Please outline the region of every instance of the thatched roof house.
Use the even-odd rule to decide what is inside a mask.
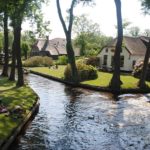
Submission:
[[[145,55],[147,49],[142,40],[148,41],[150,38],[146,37],[132,37],[124,36],[123,39],[122,49],[121,56],[121,64],[120,66],[121,70],[128,71],[132,71],[135,64],[139,59],[143,59]],[[100,66],[101,68],[105,68],[109,70],[112,70],[113,68],[113,63],[114,53],[116,45],[117,39],[115,38],[106,46],[102,49],[98,56],[100,57]]]
[[[66,46],[66,39],[62,38],[56,38],[49,40],[48,37],[45,39],[38,39],[34,45],[33,46],[31,52],[31,56],[49,56],[53,58],[53,59],[57,59],[59,57],[57,56],[67,55]],[[80,50],[78,48],[74,48],[75,56],[80,56]]]

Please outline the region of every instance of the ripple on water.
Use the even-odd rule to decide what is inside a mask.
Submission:
[[[79,88],[75,88],[67,87],[60,83],[55,82],[35,75],[31,75],[27,77],[29,85],[36,91],[40,98],[40,107],[39,112],[26,131],[25,135],[23,135],[15,149],[22,150],[86,150],[84,149],[93,150],[119,150],[123,149],[128,150],[135,150],[150,149],[150,103],[146,102],[150,95],[138,95],[134,94],[122,95],[119,96],[120,100],[116,102],[112,99],[112,95],[110,94],[95,92]]]

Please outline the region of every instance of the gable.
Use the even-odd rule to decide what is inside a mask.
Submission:
[[[124,36],[122,46],[123,48],[124,46],[127,50],[129,54],[130,53],[132,55],[138,55],[140,56],[143,55],[141,56],[145,55],[146,49],[146,47],[142,41],[140,37],[135,37],[137,38],[133,37],[130,37]],[[99,55],[107,48],[109,49],[107,50],[115,49],[117,41],[117,38],[116,38],[112,40],[107,46],[103,48],[99,54]]]

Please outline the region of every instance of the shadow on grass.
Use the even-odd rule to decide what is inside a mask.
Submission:
[[[23,116],[22,115],[25,117],[30,111],[34,105],[36,101],[37,97],[37,96],[34,92],[29,86],[17,87],[16,88],[15,82],[11,82],[6,78],[0,77],[0,99],[2,103],[8,110],[10,114],[0,114],[0,141],[1,141],[7,138],[14,130],[17,127],[21,120],[19,118],[21,117],[14,119],[12,115],[10,115],[13,110],[14,110],[16,106],[20,106],[22,108],[23,112],[23,114],[19,114],[19,116]]]
[[[16,86],[14,81],[9,81],[8,78],[4,77],[1,77],[0,75],[0,91],[2,91],[8,89],[14,88]]]

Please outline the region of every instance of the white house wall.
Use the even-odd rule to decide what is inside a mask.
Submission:
[[[121,56],[124,56],[124,66],[120,68],[122,69],[120,70],[127,71],[132,71],[133,69],[133,61],[136,61],[142,57],[140,56],[136,56],[130,55],[130,54],[126,48],[123,48],[122,51]],[[110,48],[105,47],[98,56],[100,57],[100,68],[103,68],[104,56],[105,55],[107,55],[107,66],[106,66],[108,70],[111,70],[112,68],[111,63],[111,59],[113,55],[114,57],[114,52],[111,51],[111,50],[116,48],[112,47],[108,47]],[[108,49],[108,52],[106,52],[106,49]]]

